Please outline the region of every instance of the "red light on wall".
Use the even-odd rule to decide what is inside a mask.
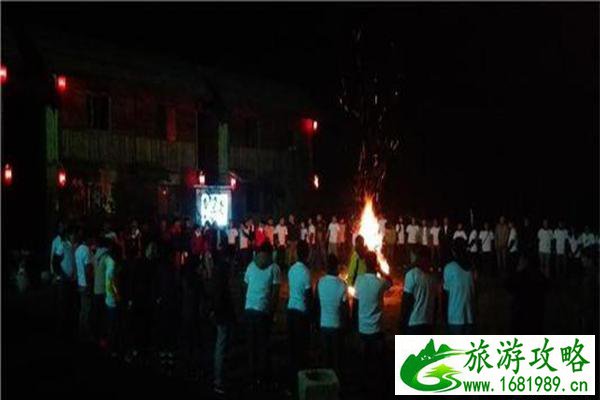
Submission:
[[[303,118],[301,123],[302,131],[307,134],[313,134],[317,131],[318,127],[318,121],[315,120],[310,118]]]
[[[230,177],[230,186],[231,190],[235,190],[237,185],[237,181],[235,177]]]
[[[3,172],[3,181],[5,186],[11,186],[13,179],[13,174],[12,167],[11,165],[7,163],[4,167]]]
[[[2,65],[0,65],[0,84],[5,84],[8,78],[8,71],[6,66]]]
[[[67,182],[67,175],[65,170],[61,168],[58,173],[58,185],[60,188],[64,188],[66,186]]]
[[[56,82],[57,90],[60,92],[65,92],[67,88],[67,79],[65,76],[61,75],[56,78]]]
[[[198,176],[198,181],[200,185],[205,185],[206,181],[206,177],[204,173],[204,172],[201,171]]]

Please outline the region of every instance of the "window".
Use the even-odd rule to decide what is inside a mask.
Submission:
[[[87,105],[88,127],[93,129],[104,130],[110,130],[110,99],[108,95],[104,95],[88,94],[86,100]]]

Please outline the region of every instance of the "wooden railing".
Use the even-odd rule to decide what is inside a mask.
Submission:
[[[159,166],[172,171],[178,171],[185,167],[196,167],[196,144],[192,142],[177,141],[172,143],[160,139],[128,135],[123,133],[112,133],[88,130],[83,131],[63,130],[61,136],[61,158],[75,160],[122,165],[134,165],[139,164]]]

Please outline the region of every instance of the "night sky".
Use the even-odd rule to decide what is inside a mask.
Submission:
[[[391,40],[395,43],[400,61],[398,69],[405,79],[401,91],[402,106],[396,113],[403,146],[392,166],[382,198],[384,210],[393,215],[401,212],[433,217],[445,213],[466,221],[469,207],[473,207],[477,216],[497,218],[498,214],[548,216],[555,221],[560,218],[597,226],[599,198],[598,83],[598,3],[562,4],[469,3],[457,4],[431,3],[366,5],[354,4],[129,4],[3,4],[3,21],[20,19],[32,24],[49,24],[54,28],[170,56],[176,56],[203,65],[266,78],[307,88],[313,97],[322,127],[317,143],[317,162],[322,172],[323,195],[350,204],[350,179],[355,169],[360,133],[355,123],[345,117],[337,105],[340,75],[352,66],[352,30],[359,27],[363,30],[370,54],[386,51]]]

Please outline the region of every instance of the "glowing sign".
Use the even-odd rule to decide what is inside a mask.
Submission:
[[[196,197],[197,205],[197,210],[199,214],[200,224],[203,225],[207,222],[212,224],[213,222],[222,227],[228,224],[230,216],[231,194],[229,191],[224,191],[211,193],[199,190]]]

